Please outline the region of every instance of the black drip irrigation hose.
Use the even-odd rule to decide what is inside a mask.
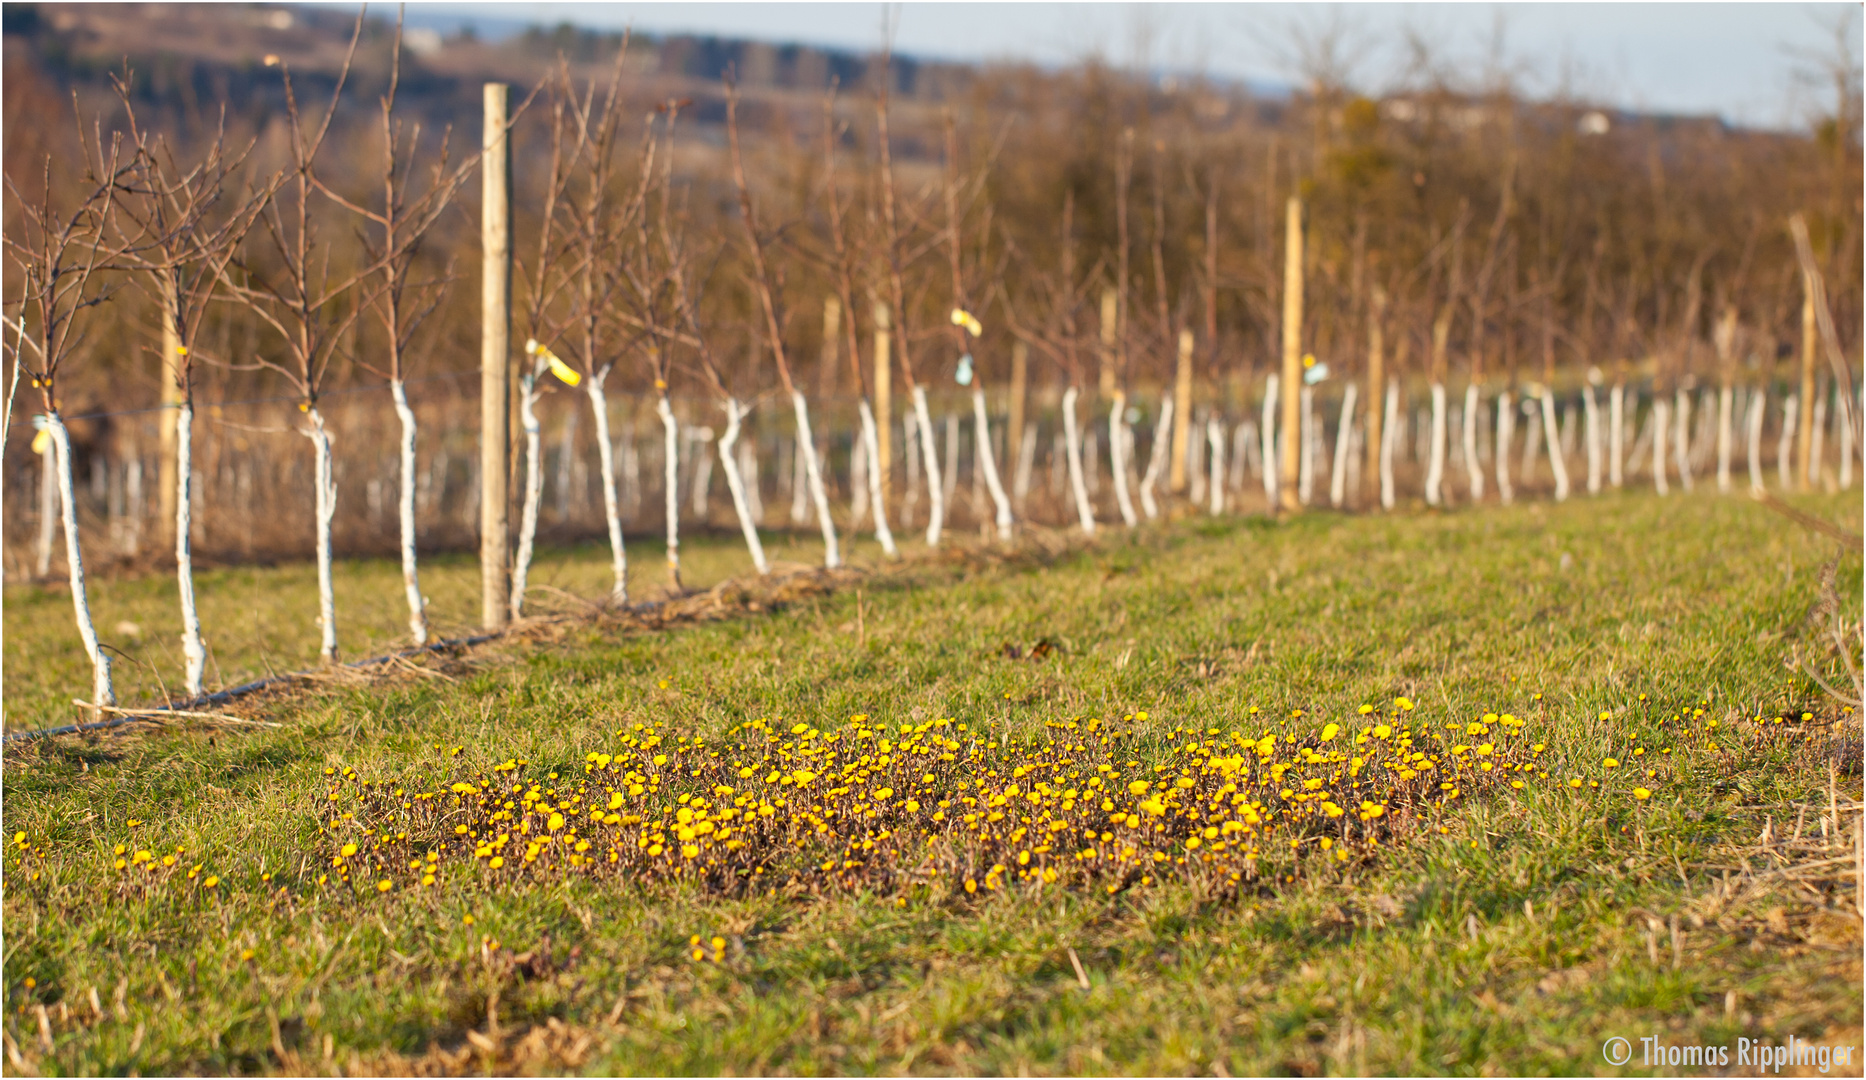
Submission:
[[[21,732],[7,732],[0,741],[5,743],[115,728],[139,722],[158,722],[163,714],[189,710],[230,701],[273,685],[313,676],[316,672],[294,672],[269,677],[218,691],[185,701],[136,710],[134,714],[111,719]],[[359,669],[403,658],[483,643],[503,636],[503,631],[440,641],[341,665],[346,668]]]

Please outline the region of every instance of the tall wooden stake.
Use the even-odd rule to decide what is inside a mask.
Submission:
[[[1809,482],[1813,427],[1813,411],[1815,391],[1815,358],[1817,347],[1817,332],[1814,291],[1804,277],[1804,303],[1802,311],[1802,344],[1800,362],[1799,412],[1796,429],[1795,488],[1799,490],[1808,490]]]
[[[484,85],[484,114],[482,174],[482,302],[481,517],[482,627],[488,631],[504,628],[508,615],[508,545],[509,523],[508,465],[510,426],[510,357],[509,340],[512,254],[511,237],[511,168],[507,133],[508,85],[492,82]]]
[[[1119,330],[1119,307],[1117,290],[1111,285],[1102,290],[1100,306],[1099,394],[1105,400],[1111,400],[1116,389],[1117,345]]]
[[[1362,474],[1364,484],[1378,476],[1379,458],[1383,441],[1384,397],[1386,382],[1383,328],[1382,323],[1387,301],[1386,292],[1377,285],[1371,293],[1368,314],[1367,414],[1365,423],[1366,465]]]
[[[823,319],[823,342],[820,357],[818,397],[826,402],[834,398],[838,390],[839,360],[839,341],[841,317],[841,302],[835,294],[825,297]]]
[[[1303,281],[1302,205],[1299,198],[1290,196],[1286,210],[1286,255],[1282,337],[1282,387],[1281,448],[1278,491],[1282,507],[1287,510],[1297,509],[1298,465],[1302,439],[1299,389],[1302,377],[1301,350],[1301,324],[1304,310]]]
[[[163,408],[160,415],[159,432],[160,453],[158,490],[161,510],[161,530],[164,535],[172,534],[177,510],[178,424],[182,402],[180,340],[174,315],[179,302],[170,279],[164,287],[160,369],[161,401]]]
[[[873,405],[877,428],[877,468],[884,507],[891,509],[891,476],[893,417],[891,405],[891,308],[885,301],[878,300],[873,304],[874,330],[874,372]]]
[[[1189,329],[1182,329],[1178,336],[1177,363],[1174,396],[1175,417],[1172,432],[1169,489],[1175,492],[1185,491],[1188,481],[1186,461],[1191,421],[1193,334]]]

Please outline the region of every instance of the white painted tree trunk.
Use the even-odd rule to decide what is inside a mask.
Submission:
[[[69,433],[60,415],[54,410],[46,417],[46,428],[50,433],[50,444],[47,448],[48,459],[56,462],[56,480],[68,566],[68,579],[74,607],[74,613],[81,640],[93,667],[94,684],[92,705],[114,706],[116,702],[111,674],[111,661],[100,645],[90,610],[80,547],[74,496]]]
[[[793,524],[801,524],[808,519],[808,485],[804,470],[803,436],[799,434],[791,446],[791,458],[789,474],[789,490],[791,495],[790,520]]]
[[[428,634],[428,625],[425,614],[425,603],[419,584],[416,539],[415,501],[416,497],[416,451],[417,425],[415,416],[407,401],[403,379],[392,379],[391,389],[396,411],[401,424],[399,493],[398,508],[402,570],[405,596],[409,609],[409,625],[412,643],[416,646],[425,645]]]
[[[1158,503],[1154,491],[1170,453],[1171,434],[1174,415],[1174,403],[1171,395],[1163,395],[1159,415],[1154,425],[1147,468],[1139,486],[1139,494],[1143,510],[1149,520],[1157,520],[1160,516]]]
[[[755,567],[760,576],[768,573],[768,564],[751,510],[735,453],[741,430],[741,421],[748,411],[736,398],[728,398],[725,403],[727,425],[719,441],[718,456],[739,522]]]
[[[1622,487],[1624,478],[1624,384],[1616,383],[1610,391],[1608,432],[1609,440],[1609,484],[1616,489]]]
[[[1670,433],[1670,404],[1656,393],[1652,405],[1652,441],[1650,459],[1655,490],[1661,497],[1669,493],[1666,464],[1666,450]]]
[[[591,402],[597,438],[606,528],[612,555],[612,600],[618,603],[627,603],[627,560],[618,499],[614,449],[612,444],[604,383],[611,366],[605,365],[590,377],[587,392]]]
[[[1202,423],[1196,411],[1188,419],[1184,449],[1184,469],[1186,474],[1188,502],[1195,508],[1206,500],[1205,441],[1202,434]]]
[[[1206,424],[1206,436],[1210,452],[1208,489],[1210,514],[1214,516],[1221,515],[1225,510],[1224,479],[1225,448],[1222,423],[1214,416],[1208,416]]]
[[[1038,431],[1035,421],[1027,421],[1021,436],[1018,460],[1014,480],[1013,496],[1015,509],[1020,514],[1024,512],[1029,491],[1031,486],[1035,452],[1037,447]]]
[[[943,442],[944,460],[942,475],[943,506],[949,508],[954,505],[959,471],[959,447],[961,435],[961,429],[958,417],[950,412],[945,415],[944,425],[945,433]]]
[[[929,497],[929,520],[926,532],[926,541],[929,546],[937,546],[942,532],[945,513],[944,489],[940,472],[940,467],[924,386],[916,384],[912,392],[915,418],[921,449],[920,457],[926,474]]]
[[[1584,439],[1588,469],[1587,490],[1590,495],[1598,495],[1602,482],[1602,449],[1600,437],[1600,425],[1599,405],[1592,385],[1585,385],[1583,389],[1584,427]]]
[[[1824,455],[1823,435],[1826,424],[1826,399],[1817,392],[1810,427],[1810,453],[1806,481],[1811,489],[1820,484]]]
[[[1468,477],[1471,497],[1474,502],[1483,500],[1485,487],[1484,472],[1478,455],[1477,440],[1478,417],[1480,405],[1480,392],[1476,383],[1469,383],[1466,390],[1461,427],[1461,446]]]
[[[1778,447],[1778,479],[1780,488],[1785,491],[1793,490],[1792,463],[1792,449],[1798,415],[1799,395],[1790,393],[1785,400],[1783,407],[1783,420]]]
[[[1570,485],[1560,435],[1552,393],[1546,386],[1541,389],[1540,400],[1543,428],[1547,438],[1550,462],[1555,484],[1555,501],[1564,502],[1569,495]]]
[[[1013,520],[1011,505],[1002,485],[996,465],[987,415],[985,393],[976,386],[972,394],[976,435],[976,459],[978,467],[982,468],[985,484],[995,507],[995,522],[999,539],[1008,542],[1011,538]]]
[[[1278,505],[1278,478],[1280,457],[1277,452],[1276,419],[1278,415],[1279,376],[1272,374],[1267,377],[1264,402],[1262,407],[1261,426],[1263,473],[1263,484],[1270,511],[1274,514]]]
[[[1430,444],[1425,494],[1428,505],[1436,507],[1442,503],[1442,487],[1447,446],[1446,413],[1446,390],[1442,383],[1434,382],[1431,387]]]
[[[1365,455],[1364,431],[1360,415],[1350,415],[1348,422],[1350,434],[1348,449],[1348,458],[1345,474],[1346,491],[1349,495],[1349,502],[1359,504],[1359,493],[1363,490],[1361,470]]]
[[[1095,535],[1096,525],[1084,480],[1081,451],[1081,440],[1075,408],[1079,391],[1072,385],[1064,393],[1062,405],[1067,462],[1070,484],[1077,510],[1080,527],[1085,535]]]
[[[1541,444],[1544,434],[1539,408],[1531,408],[1528,413],[1528,429],[1526,434],[1524,451],[1519,472],[1520,477],[1527,483],[1533,483],[1541,449]]]
[[[900,505],[903,527],[911,528],[920,493],[920,464],[921,444],[918,434],[918,416],[903,416],[902,421],[902,435],[901,442],[904,452],[904,465],[906,481],[906,489]]]
[[[1313,387],[1305,384],[1299,389],[1299,417],[1298,494],[1298,502],[1305,506],[1309,505],[1313,496],[1314,452],[1315,445],[1314,430]]]
[[[182,636],[187,692],[191,698],[199,698],[204,692],[205,651],[194,591],[191,542],[192,492],[192,406],[185,401],[178,404],[176,427],[176,517],[175,528],[178,588],[183,625]]]
[[[714,433],[709,426],[691,427],[687,429],[690,445],[694,448],[688,452],[691,463],[690,489],[692,493],[692,510],[697,522],[704,526],[709,519],[710,505],[710,484],[714,462]]]
[[[1500,392],[1497,399],[1497,409],[1495,451],[1494,455],[1499,498],[1504,505],[1512,505],[1514,492],[1510,474],[1510,454],[1513,443],[1515,412],[1513,395],[1507,389]]]
[[[1394,448],[1399,435],[1399,388],[1397,379],[1389,379],[1386,389],[1379,461],[1381,498],[1383,510],[1391,511],[1396,503],[1394,468]]]
[[[829,569],[837,569],[842,563],[838,539],[810,426],[807,402],[801,391],[792,391],[792,400],[799,438],[799,450],[804,454],[805,476],[811,499],[815,506],[825,546],[824,566]]]
[[[755,450],[756,439],[739,441],[737,457],[741,480],[744,485],[749,513],[756,524],[764,521],[765,511],[761,493],[761,482],[759,460]]]
[[[1850,409],[1844,407],[1836,410],[1836,420],[1838,429],[1837,438],[1840,450],[1840,460],[1838,474],[1838,485],[1841,490],[1850,490],[1852,482],[1854,451],[1853,425],[1849,416]],[[1852,404],[1842,395],[1836,395],[1843,407]]]
[[[1761,459],[1761,447],[1766,405],[1766,393],[1760,389],[1753,389],[1749,396],[1746,419],[1748,469],[1752,494],[1760,494],[1765,491],[1764,476]]]
[[[1108,423],[1111,471],[1117,504],[1125,526],[1131,529],[1138,524],[1138,518],[1128,489],[1127,478],[1125,424],[1125,393],[1117,392],[1111,406]]]
[[[656,411],[662,422],[664,435],[664,509],[666,528],[666,557],[671,583],[675,588],[680,588],[678,462],[678,424],[665,393],[657,398]]]
[[[1346,466],[1350,457],[1353,423],[1358,397],[1357,384],[1350,381],[1345,388],[1336,435],[1336,445],[1331,473],[1330,496],[1331,506],[1339,508],[1344,504],[1347,486]]]
[[[315,457],[315,475],[316,555],[318,567],[321,641],[320,654],[325,663],[335,664],[338,658],[335,623],[331,528],[335,512],[336,497],[331,440],[320,411],[314,406],[307,410],[312,427],[307,433],[313,444]]]
[[[1227,482],[1227,490],[1241,495],[1246,481],[1246,473],[1252,459],[1257,437],[1256,425],[1246,418],[1232,428],[1229,478]]]
[[[514,563],[509,605],[512,620],[520,619],[526,593],[529,564],[533,554],[537,523],[542,495],[543,478],[540,424],[534,408],[538,398],[535,375],[527,374],[521,379],[520,417],[526,445],[526,480],[520,530]]]
[[[41,456],[41,469],[36,571],[39,578],[49,577],[53,548],[59,523],[59,491],[57,451],[48,430],[48,436]]]
[[[1688,392],[1681,389],[1676,392],[1673,429],[1674,433],[1674,463],[1677,468],[1681,487],[1687,493],[1693,489],[1693,478],[1690,456],[1690,424],[1691,402]]]
[[[859,428],[850,448],[850,511],[849,526],[852,534],[858,534],[869,509],[870,498],[868,479],[869,465]]]
[[[876,537],[888,557],[896,557],[898,553],[888,522],[883,493],[882,477],[879,462],[877,424],[871,407],[866,397],[858,401],[861,426],[861,435],[867,464],[866,475],[870,505],[874,511]]]

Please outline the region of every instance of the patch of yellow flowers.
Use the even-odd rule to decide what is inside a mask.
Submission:
[[[617,733],[615,745],[586,754],[578,772],[527,779],[530,763],[513,757],[463,779],[430,777],[419,783],[366,779],[353,768],[329,768],[316,812],[322,838],[312,883],[372,893],[437,886],[447,876],[473,875],[495,882],[577,874],[693,882],[721,892],[782,888],[979,893],[1015,886],[1117,890],[1176,878],[1222,894],[1255,879],[1353,862],[1385,844],[1450,830],[1431,820],[1439,807],[1468,799],[1519,792],[1539,780],[1560,791],[1591,790],[1646,805],[1676,752],[1721,754],[1730,740],[1812,739],[1812,713],[1757,714],[1727,730],[1702,707],[1658,710],[1641,694],[1589,780],[1578,774],[1551,777],[1518,717],[1488,713],[1466,722],[1430,721],[1406,698],[1319,726],[1301,710],[1251,731],[1177,728],[1163,736],[1127,729],[1148,715],[1051,722],[1043,738],[1019,743],[947,718],[891,728],[861,714],[828,732],[806,723],[754,720],[711,742],[640,723]],[[124,887],[141,891],[184,882],[206,899],[224,891],[222,875],[140,834],[148,822],[130,818],[130,838],[104,856]],[[11,871],[37,883],[53,846],[21,829],[5,847]],[[458,758],[464,748],[434,746],[441,763]],[[281,887],[262,865],[261,888]]]
[[[1401,700],[1388,711],[1365,706],[1354,721],[1290,731],[1303,715],[1253,731],[1178,728],[1160,737],[1094,718],[1051,722],[1040,739],[1019,743],[949,718],[891,727],[859,714],[835,729],[764,719],[744,723],[712,742],[641,723],[617,733],[617,744],[586,754],[579,773],[532,777],[530,763],[513,758],[464,779],[368,780],[349,769],[330,769],[319,817],[332,846],[324,861],[338,881],[432,886],[449,872],[503,879],[569,874],[690,880],[720,892],[798,886],[808,889],[994,891],[1014,885],[1118,890],[1176,877],[1222,893],[1267,873],[1292,873],[1311,858],[1342,864],[1412,833],[1442,805],[1545,778],[1515,716],[1487,714],[1479,721],[1434,725]]]

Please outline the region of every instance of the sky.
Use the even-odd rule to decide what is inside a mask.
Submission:
[[[896,50],[921,57],[963,60],[1015,59],[1060,66],[1089,56],[1162,74],[1198,74],[1284,85],[1303,82],[1303,56],[1332,41],[1353,86],[1370,93],[1391,87],[1406,69],[1409,37],[1430,42],[1440,64],[1474,85],[1502,67],[1533,95],[1567,90],[1597,103],[1640,111],[1720,115],[1731,124],[1804,129],[1815,110],[1831,111],[1835,91],[1807,76],[1831,68],[1842,47],[1857,72],[1861,53],[1860,5],[1819,3],[1358,3],[1350,4],[1090,3],[705,3],[476,3],[444,1],[409,5],[411,19],[438,25],[471,21],[490,37],[505,25],[573,23],[589,27],[710,34],[867,51],[881,44],[885,20],[893,20]]]

